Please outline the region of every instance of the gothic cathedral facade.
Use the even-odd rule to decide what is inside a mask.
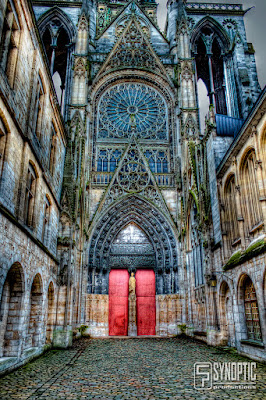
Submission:
[[[32,0],[4,0],[0,12],[0,220],[1,225],[0,260],[0,372],[15,368],[50,347],[68,347],[81,332],[94,337],[114,335],[147,335],[170,336],[184,333],[213,345],[237,347],[238,352],[265,361],[266,331],[266,115],[266,90],[262,91],[258,82],[253,45],[247,42],[242,5],[168,0],[165,32],[159,30],[155,0],[76,0]],[[204,87],[209,111],[203,127],[200,121],[199,81]],[[130,274],[136,278],[136,292],[129,295],[128,286]]]

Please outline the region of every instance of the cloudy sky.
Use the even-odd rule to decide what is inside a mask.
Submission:
[[[262,89],[266,84],[266,0],[231,0],[233,1],[225,0],[219,1],[205,0],[197,0],[194,2],[205,3],[224,3],[243,4],[245,10],[249,8],[249,7],[256,6],[246,14],[245,18],[247,37],[248,42],[252,42],[256,51],[256,57],[258,72],[259,79]],[[166,16],[166,6],[167,0],[157,0],[159,4],[158,11],[158,21],[161,29],[163,30],[164,28]]]

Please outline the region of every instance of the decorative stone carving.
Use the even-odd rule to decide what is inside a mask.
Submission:
[[[135,295],[136,287],[136,280],[134,276],[134,273],[132,272],[130,277],[129,280],[129,296],[133,296]]]
[[[98,131],[98,139],[117,138],[129,138],[132,133],[132,127],[135,127],[137,138],[160,140],[167,140],[168,136],[167,121],[167,110],[166,103],[162,96],[156,90],[149,86],[139,83],[124,83],[113,86],[103,94],[99,104]]]
[[[124,68],[129,68],[149,70],[154,73],[160,74],[162,76],[166,76],[166,72],[165,68],[151,46],[149,42],[147,34],[149,32],[140,25],[133,15],[119,38],[115,47],[101,68],[98,76],[112,70]]]

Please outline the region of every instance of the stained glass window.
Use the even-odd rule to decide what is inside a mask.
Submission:
[[[101,149],[98,151],[97,170],[99,172],[111,172],[115,171],[116,168],[121,157],[122,151],[122,150],[115,149],[115,150],[109,148],[107,149]]]
[[[168,140],[167,123],[167,109],[165,100],[156,90],[149,86],[139,83],[123,83],[112,87],[104,93],[99,103],[98,116],[98,139],[122,138],[121,139],[130,137],[134,128],[137,137],[143,139],[164,140]]]
[[[253,283],[248,276],[245,281],[244,288],[244,297],[245,311],[248,339],[259,341],[263,341],[262,340],[260,325],[259,313],[255,289]]]
[[[155,149],[153,150],[146,150],[144,153],[148,161],[151,171],[155,173],[168,173],[168,155],[167,151],[159,151]]]

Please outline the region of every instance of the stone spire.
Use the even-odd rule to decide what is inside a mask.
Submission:
[[[185,8],[186,0],[168,0],[167,7],[167,37],[170,42],[170,49],[173,54],[177,53],[176,52],[177,41],[176,38],[178,24],[185,18],[186,18],[186,12]]]

